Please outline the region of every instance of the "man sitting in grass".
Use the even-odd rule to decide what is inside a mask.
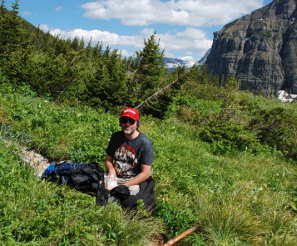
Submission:
[[[119,123],[122,130],[113,134],[106,149],[107,155],[105,162],[105,165],[108,170],[108,174],[106,177],[106,189],[110,190],[110,195],[118,199],[123,207],[128,208],[137,208],[137,200],[144,200],[145,209],[152,210],[154,206],[154,183],[151,174],[153,159],[153,149],[151,141],[144,134],[139,131],[139,113],[137,109],[133,108],[124,108],[120,114]]]

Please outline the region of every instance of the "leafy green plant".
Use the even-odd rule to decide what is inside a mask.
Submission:
[[[208,126],[205,126],[202,130],[199,135],[202,140],[206,142],[211,143],[211,148],[214,154],[222,154],[234,151],[245,151],[250,150],[255,151],[259,145],[259,143],[255,135],[244,128],[244,126],[231,122],[215,121],[211,121]]]
[[[292,158],[297,158],[297,133],[296,114],[293,110],[286,110],[286,109],[279,107],[268,110],[262,110],[257,113],[250,123],[250,128],[257,132],[258,137],[260,141],[272,147],[275,147],[279,150],[285,155]]]
[[[217,114],[221,111],[221,104],[219,101],[215,101],[204,99],[198,99],[193,96],[176,96],[168,109],[167,113],[167,117],[175,116],[179,119],[196,125],[202,125],[209,121],[209,118]]]

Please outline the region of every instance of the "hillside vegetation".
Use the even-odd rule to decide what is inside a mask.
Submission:
[[[163,53],[154,34],[145,40],[145,48],[137,53],[135,58],[125,58],[117,51],[98,43],[87,42],[76,38],[71,40],[63,40],[58,37],[54,37],[49,33],[45,33],[38,28],[34,27],[18,16],[18,3],[12,5],[12,10],[8,11],[4,6],[0,4],[0,82],[10,83],[16,87],[26,85],[40,96],[50,97],[56,101],[73,105],[78,105],[82,104],[104,109],[109,111],[123,105],[137,105],[149,96],[156,90],[165,86],[176,78],[176,72],[168,74],[163,65]],[[162,115],[162,108],[167,106],[163,103],[161,108],[149,107],[151,112],[158,116]],[[170,101],[167,95],[163,95],[163,101]]]
[[[64,41],[39,31],[39,36],[25,42],[26,30],[17,16],[17,4],[11,13],[1,6],[0,25],[17,25],[20,31],[18,36],[8,28],[6,33],[0,47],[0,196],[6,199],[0,199],[0,245],[140,245],[146,245],[162,236],[168,239],[199,223],[199,230],[180,242],[180,246],[225,245],[297,245],[297,108],[295,103],[289,104],[239,91],[237,81],[231,78],[222,86],[216,79],[208,75],[203,67],[195,66],[188,70],[180,68],[170,73],[166,72],[162,64],[162,52],[154,35],[145,40],[145,46],[134,59],[122,59],[116,51],[86,45],[74,40]],[[156,208],[151,217],[143,210],[141,204],[137,213],[130,213],[121,209],[116,203],[101,207],[95,205],[95,198],[61,186],[39,180],[31,169],[22,162],[18,156],[20,145],[40,153],[51,161],[70,160],[78,162],[98,162],[102,167],[109,136],[118,129],[118,108],[129,105],[135,106],[157,91],[163,92],[142,106],[141,129],[153,142],[156,157],[154,162],[153,175],[156,185]],[[176,81],[167,90],[163,91],[172,81]]]
[[[118,128],[117,116],[96,111],[86,106],[79,108],[57,105],[45,99],[30,95],[30,91],[24,87],[21,94],[8,87],[1,88],[0,99],[1,153],[0,163],[1,167],[1,196],[8,198],[1,201],[1,228],[0,239],[3,245],[43,245],[47,241],[55,245],[143,245],[158,232],[162,232],[169,237],[176,235],[196,223],[202,222],[201,231],[184,240],[180,245],[294,245],[296,241],[297,185],[296,165],[293,160],[287,160],[281,152],[260,142],[252,132],[244,131],[239,120],[237,125],[228,124],[227,131],[209,124],[202,119],[219,117],[223,109],[222,102],[214,100],[182,96],[178,97],[171,108],[166,119],[160,120],[143,116],[141,129],[153,140],[157,159],[154,164],[154,177],[156,181],[157,207],[153,218],[143,217],[141,210],[138,217],[127,214],[114,204],[104,207],[95,206],[95,198],[68,189],[39,181],[30,169],[20,162],[17,156],[17,148],[5,147],[4,140],[11,140],[36,150],[51,160],[71,159],[77,161],[96,161],[102,165],[106,145],[110,134]],[[233,92],[234,104],[237,99],[242,108],[235,113],[241,114],[240,121],[246,121],[250,116],[246,109],[253,101],[253,108],[270,111],[276,108],[294,111],[293,107],[271,100],[255,97],[249,94]],[[204,142],[205,130],[212,141]],[[245,147],[239,145],[243,140]],[[215,135],[210,129],[216,129]]]

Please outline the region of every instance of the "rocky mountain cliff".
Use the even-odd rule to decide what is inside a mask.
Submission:
[[[241,83],[241,89],[249,90],[253,92],[262,93],[267,96],[275,95],[278,90],[284,89],[291,93],[297,94],[297,0],[274,0],[272,3],[224,26],[222,30],[214,33],[214,38],[212,47],[206,62],[211,73],[219,76],[222,82],[230,75],[237,77]]]

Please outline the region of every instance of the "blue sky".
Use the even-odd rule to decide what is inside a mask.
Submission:
[[[66,38],[72,38],[75,36],[96,42],[100,41],[120,50],[123,55],[132,55],[143,47],[143,40],[149,36],[152,32],[156,31],[160,42],[161,47],[165,49],[166,56],[173,57],[182,58],[195,61],[202,57],[211,46],[214,31],[221,29],[223,25],[235,19],[271,2],[271,0],[248,0],[244,1],[236,0],[121,0],[31,0],[20,0],[20,15],[31,23],[55,35],[59,35]],[[6,6],[11,5],[12,0],[6,0]]]

